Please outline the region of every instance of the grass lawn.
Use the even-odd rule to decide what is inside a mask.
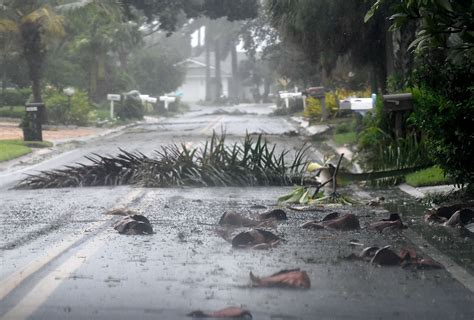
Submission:
[[[0,162],[14,159],[29,153],[32,151],[31,148],[45,148],[50,147],[54,144],[48,141],[33,141],[11,140],[0,140]]]
[[[31,148],[24,145],[19,144],[7,143],[0,142],[0,162],[5,161],[11,160],[31,152]]]
[[[445,177],[442,170],[438,166],[435,166],[425,169],[409,174],[405,177],[406,179],[406,183],[414,187],[429,186],[446,184],[450,183],[449,179]]]
[[[355,132],[348,132],[346,133],[337,133],[333,135],[333,139],[336,144],[341,146],[347,144],[353,144],[357,142],[357,133]]]

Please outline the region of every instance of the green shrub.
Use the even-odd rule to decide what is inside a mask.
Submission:
[[[48,114],[48,119],[50,123],[59,124],[64,124],[87,125],[88,121],[88,115],[92,108],[88,100],[87,94],[83,91],[76,91],[76,93],[71,97],[70,106],[69,105],[68,97],[64,94],[60,92],[50,93],[45,100]]]
[[[138,97],[132,96],[126,96],[117,104],[117,108],[116,115],[121,119],[143,119],[144,113],[144,107],[141,101]]]
[[[443,97],[429,89],[419,89],[413,90],[416,110],[410,120],[422,130],[426,138],[429,154],[434,161],[448,174],[453,177],[456,183],[461,184],[472,184],[474,181],[474,110],[474,87],[466,90],[471,92],[470,98],[465,101],[456,102]]]
[[[6,107],[0,108],[0,117],[13,118],[19,118],[19,119],[23,117],[25,113],[25,107],[23,106],[17,106],[15,107]]]
[[[7,106],[24,106],[28,100],[31,94],[31,89],[29,88],[24,88],[22,89],[7,89],[2,95],[0,92],[0,99],[1,97],[0,105]]]

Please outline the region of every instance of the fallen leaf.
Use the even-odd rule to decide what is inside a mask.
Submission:
[[[444,223],[445,226],[452,226],[450,227],[459,226],[463,226],[468,224],[472,222],[474,222],[474,211],[469,209],[460,209],[455,212],[449,219],[449,220]]]
[[[207,313],[200,310],[192,311],[191,313],[187,314],[187,316],[195,318],[235,318],[248,319],[252,319],[252,315],[251,314],[248,310],[242,309],[238,307],[229,307],[224,309],[212,312]]]
[[[401,261],[401,258],[394,252],[390,249],[390,246],[386,246],[376,251],[374,257],[372,258],[371,263],[376,264],[383,266],[387,266],[400,265]]]
[[[270,276],[261,278],[257,277],[250,271],[250,276],[253,286],[260,287],[269,287],[292,288],[296,288],[309,289],[311,285],[309,277],[306,271],[300,271],[300,269],[294,269],[290,270],[283,270]]]
[[[376,253],[380,248],[375,246],[373,247],[367,247],[362,250],[359,256],[362,258],[371,260],[375,255]]]
[[[247,218],[240,214],[235,212],[225,212],[221,217],[219,221],[219,225],[223,226],[228,225],[226,226],[246,227],[250,227],[257,226],[260,222]]]
[[[153,229],[148,219],[141,215],[135,215],[129,216],[123,218],[117,222],[112,226],[117,230],[121,234],[131,235],[135,235],[154,234]]]
[[[345,231],[360,229],[359,219],[353,214],[350,213],[337,217],[336,213],[332,213],[324,218],[323,220],[319,221],[315,220],[304,223],[301,227],[304,228],[308,228],[321,229],[325,228],[330,229]]]
[[[237,234],[232,240],[232,247],[252,247],[256,245],[263,244],[267,244],[274,245],[278,243],[281,239],[277,236],[271,232],[265,230],[259,229],[254,229],[244,232]]]
[[[381,232],[382,232],[386,229],[393,230],[400,230],[407,227],[403,224],[403,223],[399,215],[395,213],[391,213],[393,214],[390,214],[389,218],[383,219],[369,224],[368,228],[374,230]]]
[[[464,203],[459,203],[447,206],[442,206],[438,208],[429,210],[425,215],[425,221],[432,222],[443,223],[447,221],[453,216],[455,212],[461,209],[474,207],[474,201],[468,201]]]
[[[279,220],[288,220],[286,212],[281,209],[275,209],[268,212],[260,214],[259,216],[260,220],[266,220],[270,219]]]
[[[444,267],[443,265],[431,259],[420,259],[415,264],[418,269],[443,269]]]

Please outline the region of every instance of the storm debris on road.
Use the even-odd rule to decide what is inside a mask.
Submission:
[[[163,147],[155,152],[155,157],[149,157],[140,152],[128,152],[121,149],[119,155],[109,156],[96,154],[86,157],[92,164],[80,164],[28,176],[17,184],[16,189],[29,189],[118,185],[138,185],[147,187],[196,186],[206,187],[215,186],[274,186],[291,185],[302,180],[305,174],[307,146],[295,152],[293,157],[288,157],[289,151],[285,150],[278,153],[275,145],[271,146],[261,134],[255,139],[248,133],[242,142],[229,145],[225,143],[225,134],[219,135],[214,133],[210,140],[205,142],[203,146],[190,148],[184,144],[175,144]]]
[[[118,231],[120,234],[133,235],[144,235],[153,234],[154,232],[150,222],[144,215],[137,215],[127,216],[118,221],[113,225],[114,229]]]
[[[404,268],[411,267],[417,269],[440,269],[445,268],[441,264],[429,258],[420,258],[414,249],[410,248],[402,248],[399,254],[392,250],[390,245],[382,248],[375,246],[372,247],[367,247],[362,250],[359,255],[352,254],[345,258],[348,260],[357,260],[370,261],[370,263],[382,266],[400,266]]]
[[[355,230],[360,229],[360,225],[359,220],[357,216],[351,213],[347,213],[341,216],[336,212],[328,215],[321,220],[314,220],[308,221],[301,225],[302,228],[319,229],[331,229],[345,231]]]
[[[224,309],[212,312],[206,312],[199,310],[193,311],[186,315],[189,317],[196,318],[230,318],[239,319],[237,318],[246,319],[252,319],[252,314],[247,310],[237,307],[229,307]]]
[[[252,282],[252,286],[257,287],[269,287],[290,288],[309,289],[311,286],[311,282],[309,277],[306,271],[302,271],[299,269],[293,269],[289,270],[282,270],[270,276],[261,278],[256,276],[250,271],[250,278]]]
[[[395,230],[400,230],[406,228],[406,227],[403,223],[400,216],[396,213],[391,213],[393,214],[390,214],[389,218],[382,219],[378,221],[369,224],[367,228],[381,232],[382,232],[387,229],[392,231]]]
[[[219,225],[224,226],[246,227],[253,227],[258,226],[261,222],[253,220],[243,216],[242,214],[235,212],[231,211],[229,212],[225,212],[221,217],[218,223]]]
[[[244,248],[265,249],[270,248],[280,243],[282,239],[271,232],[261,229],[252,229],[252,230],[239,233],[232,240],[232,246],[235,248]]]
[[[270,220],[270,219],[282,221],[284,220],[288,220],[287,215],[285,211],[281,209],[273,209],[273,210],[259,214],[259,219],[262,220]]]

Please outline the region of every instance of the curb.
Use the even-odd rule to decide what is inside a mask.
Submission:
[[[460,189],[454,185],[442,185],[434,186],[418,187],[416,188],[409,185],[405,183],[402,184],[398,185],[398,187],[400,190],[417,199],[421,199],[428,195],[432,193],[438,193],[442,192],[444,193],[457,190]]]

